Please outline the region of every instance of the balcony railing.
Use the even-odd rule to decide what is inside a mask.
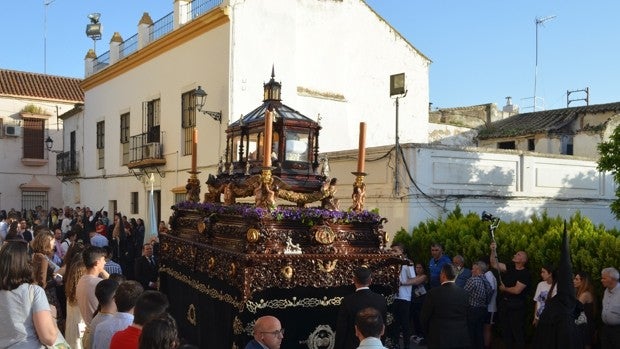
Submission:
[[[56,161],[56,176],[75,176],[79,175],[78,158],[78,151],[68,151],[57,154]]]
[[[128,165],[129,168],[135,168],[165,165],[166,162],[162,155],[163,147],[162,143],[158,142],[149,142],[152,138],[152,132],[146,132],[141,134],[130,137],[130,161]]]

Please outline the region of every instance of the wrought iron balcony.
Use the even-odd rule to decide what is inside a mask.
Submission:
[[[130,161],[127,165],[129,169],[161,166],[166,164],[166,160],[163,156],[163,145],[160,141],[159,133],[151,131],[130,137]],[[153,136],[157,133],[157,137]]]
[[[78,165],[78,151],[65,151],[57,154],[56,159],[56,175],[66,177],[79,175],[80,171]]]

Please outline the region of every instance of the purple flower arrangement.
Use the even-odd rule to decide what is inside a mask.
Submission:
[[[268,218],[279,220],[299,221],[309,226],[326,221],[341,224],[345,224],[357,222],[377,224],[381,223],[382,218],[378,213],[371,211],[363,211],[359,212],[349,211],[334,211],[323,209],[317,207],[309,208],[300,208],[292,206],[281,206],[270,210],[256,207],[252,205],[237,204],[231,205],[224,205],[217,203],[199,203],[188,201],[179,203],[171,208],[176,209],[201,211],[208,215],[214,214],[231,215],[241,216],[245,219],[257,219]]]

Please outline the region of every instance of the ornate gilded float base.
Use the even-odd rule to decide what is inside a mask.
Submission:
[[[390,305],[398,285],[398,276],[403,259],[385,249],[384,233],[381,227],[382,220],[372,219],[368,222],[307,224],[289,219],[253,218],[219,213],[231,208],[214,208],[210,210],[176,210],[172,220],[174,229],[170,234],[163,234],[160,239],[160,289],[170,295],[171,310],[181,309],[179,314],[173,314],[179,321],[180,332],[191,342],[196,343],[202,348],[243,348],[250,339],[253,322],[262,315],[276,315],[288,329],[282,345],[287,348],[325,348],[332,344],[338,309],[344,296],[353,292],[352,277],[354,270],[361,266],[368,266],[373,272],[373,289],[383,294]]]

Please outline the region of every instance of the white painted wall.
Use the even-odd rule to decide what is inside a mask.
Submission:
[[[328,1],[319,2],[305,0],[243,1],[233,0],[224,3],[230,21],[135,66],[117,77],[85,90],[84,139],[84,178],[73,184],[72,196],[79,192],[81,204],[93,207],[107,206],[109,200],[117,200],[121,211],[129,212],[130,192],[139,192],[140,198],[146,200],[150,185],[128,173],[127,167],[121,165],[121,150],[119,140],[120,114],[129,111],[131,115],[131,136],[142,132],[142,102],[160,98],[161,104],[164,153],[167,163],[161,170],[166,177],[156,176],[155,189],[162,192],[162,216],[166,218],[173,200],[172,188],[186,185],[191,158],[181,155],[181,94],[201,85],[208,94],[205,109],[224,112],[222,125],[207,116],[198,115],[199,147],[198,156],[199,178],[205,192],[208,174],[216,172],[215,166],[225,150],[225,130],[228,123],[262,104],[264,83],[270,79],[271,69],[275,67],[276,80],[282,82],[282,97],[285,104],[314,119],[319,112],[323,116],[320,150],[357,148],[359,121],[368,122],[368,146],[394,143],[394,101],[389,96],[389,75],[405,71],[410,92],[400,103],[400,141],[411,140],[425,142],[427,138],[428,78],[428,61],[360,0]],[[97,169],[96,144],[96,122],[106,121],[105,171]],[[306,96],[297,92],[298,86],[320,92],[343,94],[344,101]],[[133,216],[147,217],[148,206],[141,203],[139,213]],[[190,23],[178,29],[184,30]]]
[[[0,138],[0,186],[0,208],[8,210],[12,208],[22,210],[22,202],[20,185],[31,181],[34,175],[41,184],[50,187],[48,194],[48,201],[50,206],[62,205],[62,186],[60,181],[56,176],[56,165],[55,154],[46,151],[45,157],[48,157],[48,162],[42,166],[26,166],[22,164],[23,150],[23,136],[15,137],[5,136]],[[62,122],[56,118],[56,109],[59,115],[72,108],[74,104],[62,101],[34,99],[28,97],[0,96],[0,117],[3,121],[3,125],[12,125],[23,124],[19,113],[27,104],[33,104],[40,107],[51,116],[47,119],[44,139],[49,135],[54,141],[54,150],[60,150],[63,142],[62,135]]]
[[[535,156],[527,152],[491,150],[484,151],[474,148],[462,148],[413,144],[404,145],[405,160],[417,187],[413,184],[404,168],[400,168],[399,180],[401,188],[398,195],[394,195],[394,153],[388,146],[368,149],[366,166],[368,174],[365,181],[367,188],[366,209],[379,208],[381,215],[387,217],[386,231],[392,235],[402,227],[410,231],[419,223],[430,218],[435,219],[454,209],[458,204],[464,212],[491,212],[506,221],[528,219],[532,214],[547,211],[549,215],[567,218],[579,211],[597,224],[602,224],[609,228],[620,226],[609,210],[610,202],[615,199],[613,178],[608,174],[596,171],[596,161],[558,155]],[[351,173],[356,167],[355,151],[324,153],[329,159],[333,177],[338,178],[338,197],[341,202],[340,209],[349,208],[354,177]],[[371,160],[381,158],[378,162]]]
[[[389,95],[389,76],[404,71],[409,92],[406,98],[400,99],[399,126],[401,142],[426,142],[428,138],[428,71],[430,63],[361,0],[328,1],[280,0],[276,1],[231,1],[232,80],[232,114],[234,119],[254,109],[262,92],[262,82],[268,81],[272,65],[275,66],[276,81],[282,81],[282,95],[283,103],[316,120],[318,114],[322,116],[321,151],[356,148],[358,140],[358,125],[361,120],[367,122],[369,147],[395,143],[395,102]],[[336,100],[297,93],[298,87],[327,94],[343,95],[345,100]]]

